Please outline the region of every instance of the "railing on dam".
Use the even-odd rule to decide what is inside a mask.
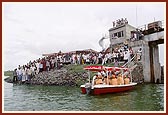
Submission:
[[[157,32],[164,31],[164,27],[165,29],[164,24],[164,20],[160,21],[157,21],[143,25],[138,27],[137,29],[141,30],[141,32],[145,35],[146,35]]]
[[[148,24],[143,24],[145,25],[138,26],[138,29],[143,30],[148,30]],[[164,20],[160,21],[155,21],[157,22],[161,22],[159,26],[162,28],[164,28]],[[154,23],[153,21],[152,23]],[[150,22],[150,24],[151,24],[151,23]],[[154,26],[155,26],[155,25],[154,24]]]

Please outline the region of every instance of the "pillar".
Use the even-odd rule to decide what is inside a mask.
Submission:
[[[150,62],[150,53],[149,46],[148,42],[144,41],[143,40],[142,51],[142,62],[143,68],[144,82],[151,82],[151,77]]]
[[[157,83],[161,83],[161,69],[159,61],[159,51],[158,44],[154,44],[156,45],[153,45],[153,63],[154,77],[154,82]]]

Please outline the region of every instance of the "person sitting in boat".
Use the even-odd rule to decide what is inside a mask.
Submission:
[[[101,72],[103,84],[107,84],[107,75],[105,69],[102,71]]]
[[[123,85],[124,83],[124,82],[123,78],[121,74],[119,74],[117,78],[117,81],[118,85]]]
[[[102,81],[103,79],[103,84],[107,84],[107,75],[103,76],[103,77]]]
[[[115,72],[113,70],[111,73],[111,77],[110,75],[108,81],[109,79],[109,85],[117,85],[117,81]]]
[[[104,76],[106,75],[106,73],[104,69],[102,72],[101,70],[101,75]]]
[[[98,78],[98,74],[97,74],[93,77],[92,84],[92,85],[96,85],[96,82]]]
[[[98,71],[98,76],[96,80],[95,79],[96,84],[95,82],[96,85],[101,84],[103,84],[102,78],[102,74],[99,72]]]
[[[128,76],[124,76],[124,84],[130,84],[130,78]]]

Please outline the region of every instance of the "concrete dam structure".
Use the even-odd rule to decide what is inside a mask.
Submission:
[[[164,44],[164,33],[163,22],[161,21],[155,21],[157,22],[153,22],[147,25],[145,25],[145,29],[140,28],[136,28],[132,26],[127,23],[124,23],[120,25],[114,27],[110,29],[109,28],[110,46],[110,50],[111,50],[117,47],[123,46],[125,42],[128,44],[128,47],[132,47],[133,51],[137,52],[136,51],[141,48],[142,50],[142,54],[141,59],[138,63],[141,65],[143,70],[141,71],[143,75],[143,82],[158,83],[163,83],[163,77],[161,74],[161,67],[159,61],[159,50],[158,45],[160,44]]]

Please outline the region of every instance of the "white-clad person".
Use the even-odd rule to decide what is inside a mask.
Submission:
[[[22,69],[21,68],[22,74],[22,82],[25,82],[26,80],[27,75],[26,74],[26,70],[24,65]]]
[[[18,81],[21,82],[22,80],[22,71],[20,66],[17,71]]]
[[[34,64],[30,67],[32,73],[32,77],[35,76],[35,70],[36,68]]]
[[[124,60],[126,64],[130,58],[130,53],[128,51],[124,51]]]
[[[30,81],[32,76],[30,75],[32,75],[32,71],[31,71],[30,67],[27,67],[27,69],[28,81]]]

